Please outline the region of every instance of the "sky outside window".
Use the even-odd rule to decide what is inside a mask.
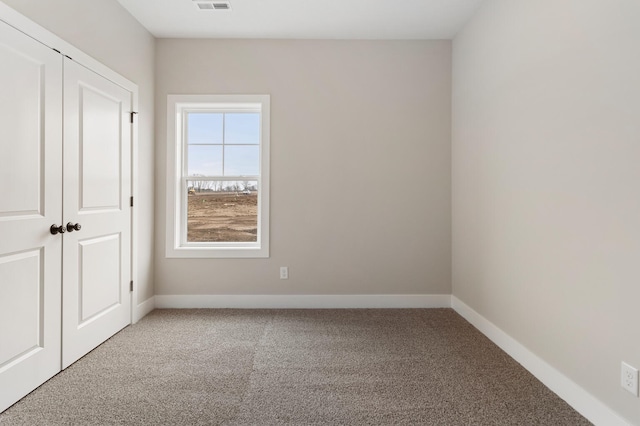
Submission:
[[[189,176],[234,176],[255,175],[259,174],[260,113],[229,113],[189,112],[187,118],[188,147],[187,151],[188,161],[187,167]]]
[[[188,144],[219,144],[223,143],[223,113],[197,113],[193,112],[188,114],[188,119],[187,123],[188,127]]]

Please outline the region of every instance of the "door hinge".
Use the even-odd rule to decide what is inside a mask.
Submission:
[[[130,113],[130,123],[133,124],[134,122],[134,115],[137,114],[138,114],[138,112],[132,111]]]
[[[133,281],[134,280],[130,281],[130,292],[133,292]]]
[[[130,207],[133,207],[134,205],[134,198],[132,195],[130,198]]]

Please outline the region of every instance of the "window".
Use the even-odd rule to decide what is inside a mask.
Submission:
[[[269,115],[270,99],[268,95],[168,95],[167,222],[167,257],[205,257],[212,258],[253,257],[269,257]]]

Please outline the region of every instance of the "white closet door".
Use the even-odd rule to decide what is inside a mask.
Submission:
[[[132,96],[130,92],[72,61],[64,59],[64,184],[63,208],[65,225],[69,224],[70,231],[64,235],[63,258],[63,334],[62,365],[64,369],[131,322],[130,270],[131,232],[131,133],[130,116]],[[73,230],[72,225],[80,224],[80,230]]]
[[[61,264],[62,234],[50,234],[51,224],[61,225],[62,215],[61,197],[62,187],[62,56],[0,21],[0,413],[59,371],[61,366],[60,350],[61,332]]]

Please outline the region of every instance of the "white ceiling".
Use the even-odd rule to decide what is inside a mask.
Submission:
[[[161,38],[281,38],[312,39],[451,39],[469,19],[483,0],[228,0],[232,10],[199,10],[196,3],[208,0],[118,0],[134,17],[154,35]]]

